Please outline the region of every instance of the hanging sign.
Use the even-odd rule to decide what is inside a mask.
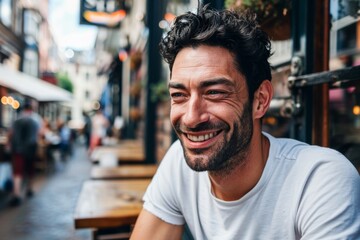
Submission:
[[[105,27],[112,28],[119,27],[120,23],[126,16],[126,11],[119,5],[123,1],[115,0],[81,0],[80,11],[80,24],[92,25]]]

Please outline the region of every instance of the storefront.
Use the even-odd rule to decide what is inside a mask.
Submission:
[[[334,148],[343,153],[356,167],[360,172],[360,65],[360,1],[331,0],[327,1],[305,1],[293,0],[292,33],[293,54],[292,59],[292,72],[288,82],[292,95],[294,110],[291,120],[291,137],[310,143]],[[294,73],[294,69],[300,70]]]
[[[1,126],[6,128],[9,127],[12,121],[16,117],[17,109],[20,109],[22,104],[26,98],[32,98],[37,104],[37,111],[40,112],[47,108],[44,104],[48,105],[54,102],[68,102],[72,100],[72,96],[71,93],[61,88],[31,76],[4,66],[0,64],[0,82],[1,104]]]

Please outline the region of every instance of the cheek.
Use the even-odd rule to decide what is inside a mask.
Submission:
[[[179,108],[175,106],[171,106],[170,113],[170,121],[172,124],[173,125],[180,119],[182,114]]]
[[[241,116],[243,110],[240,106],[232,104],[217,104],[212,107],[208,109],[210,114],[221,120],[225,122],[232,122],[237,119]]]

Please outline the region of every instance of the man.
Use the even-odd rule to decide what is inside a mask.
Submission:
[[[170,120],[179,138],[171,147],[162,161],[144,197],[144,208],[137,221],[131,239],[181,239],[185,223],[195,239],[360,239],[360,179],[358,173],[345,157],[334,150],[310,145],[290,139],[277,139],[261,131],[261,120],[269,106],[273,93],[270,68],[268,61],[270,55],[270,42],[268,37],[259,27],[251,13],[237,13],[229,11],[215,11],[201,8],[197,14],[189,13],[177,17],[171,30],[160,44],[161,54],[169,64],[171,73],[169,85],[171,100]]]
[[[17,206],[21,204],[22,198],[22,189],[23,181],[26,180],[27,186],[26,196],[31,197],[33,194],[32,183],[32,179],[34,172],[34,164],[36,157],[39,134],[41,126],[40,118],[37,114],[33,112],[31,102],[27,101],[26,100],[23,111],[19,118],[15,120],[9,134],[12,155],[13,171],[13,179],[14,183],[13,196],[10,202],[10,206]]]

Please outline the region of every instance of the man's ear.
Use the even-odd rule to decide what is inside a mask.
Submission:
[[[268,109],[270,104],[270,102],[273,96],[273,88],[271,82],[268,80],[264,80],[254,94],[253,107],[253,118],[255,119],[259,119],[263,117]]]

